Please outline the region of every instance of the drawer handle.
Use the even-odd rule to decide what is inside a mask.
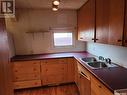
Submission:
[[[119,39],[118,41],[117,39],[117,42],[121,42],[123,41]]]
[[[100,84],[98,87],[101,88],[102,88]]]
[[[80,39],[83,39],[81,36]]]
[[[16,69],[15,72],[18,72]]]
[[[124,40],[125,43],[127,43],[127,40]]]

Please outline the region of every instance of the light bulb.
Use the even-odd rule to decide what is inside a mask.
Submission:
[[[52,8],[53,11],[57,11],[59,9],[57,8]]]
[[[60,3],[60,1],[58,0],[54,0],[53,3],[55,5],[59,5]]]

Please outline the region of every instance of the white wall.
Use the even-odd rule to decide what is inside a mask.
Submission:
[[[6,20],[7,31],[12,33],[14,38],[15,50],[15,51],[17,55],[32,54],[49,53],[56,52],[60,52],[77,51],[81,51],[85,50],[85,44],[82,42],[76,41],[74,47],[66,48],[61,48],[57,49],[53,47],[52,42],[52,33],[50,32],[39,33],[29,34],[25,32],[32,32],[45,31],[49,31],[49,27],[73,27],[77,26],[77,14],[75,10],[60,10],[57,12],[53,12],[52,10],[44,9],[43,10],[41,9],[36,10],[32,9],[18,9],[17,11],[16,9],[17,15],[17,20],[9,19]],[[74,31],[74,35],[75,33],[77,31]]]
[[[99,56],[103,56],[107,58],[111,58],[113,62],[114,62],[122,66],[127,67],[127,47],[117,46],[109,45],[94,43],[87,43],[87,51],[92,54]]]

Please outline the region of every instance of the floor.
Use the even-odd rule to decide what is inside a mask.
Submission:
[[[68,84],[70,85],[65,85],[50,87],[36,88],[31,89],[17,90],[15,91],[15,95],[79,95],[78,92],[77,88],[75,84]]]

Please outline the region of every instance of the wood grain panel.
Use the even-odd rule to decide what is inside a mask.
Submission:
[[[108,4],[110,4],[109,0],[96,0],[96,42],[99,43],[103,43],[108,44],[108,40],[109,28],[109,9],[110,5]]]
[[[91,78],[91,95],[102,95],[103,92],[103,95],[112,95],[114,94],[101,83],[93,76]]]
[[[95,0],[88,0],[88,2],[82,7],[78,10],[78,40],[87,41],[92,41],[93,42],[92,38],[94,38],[95,26]]]
[[[109,38],[108,41],[109,39],[109,44],[118,45],[122,45],[123,30],[124,22],[124,0],[110,0],[110,10],[109,25],[109,32],[110,30],[109,34]]]
[[[22,61],[24,62],[20,61],[22,62],[14,62],[13,67],[13,69],[14,75],[23,74],[27,74],[36,73],[40,73],[40,61]]]
[[[22,81],[35,80],[40,79],[40,73],[34,73],[32,74],[18,74],[14,75],[13,80],[15,82]]]
[[[68,65],[67,58],[62,58],[60,59],[54,59],[42,60],[41,65],[41,73],[42,85],[47,85],[52,84],[52,85],[61,83],[65,83],[66,81],[67,73],[68,67],[67,69]]]

